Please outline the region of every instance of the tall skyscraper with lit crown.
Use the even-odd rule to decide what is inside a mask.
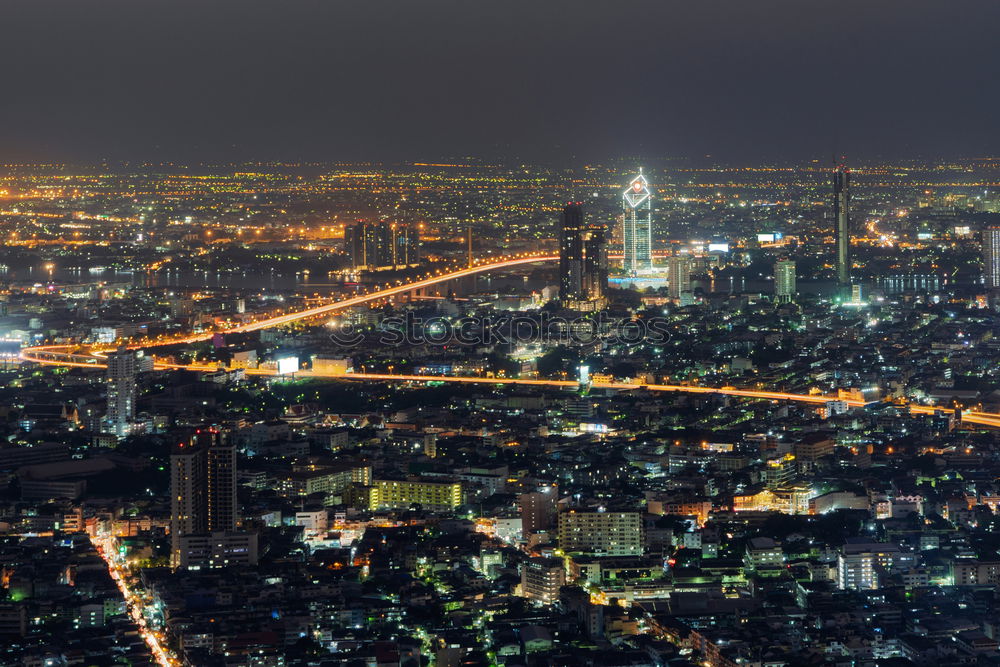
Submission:
[[[651,194],[648,183],[640,168],[639,174],[634,177],[623,194],[623,240],[624,260],[623,269],[626,274],[634,275],[652,270],[651,209]]]

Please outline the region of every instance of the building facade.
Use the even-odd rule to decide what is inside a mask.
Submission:
[[[193,536],[203,536],[211,534],[235,534],[238,521],[236,459],[235,446],[226,442],[217,428],[200,429],[189,439],[176,445],[171,454],[171,564],[175,567],[186,567],[192,563],[200,563],[199,558],[184,552],[192,545],[204,547],[204,541],[184,539]]]
[[[668,272],[668,293],[670,298],[675,301],[681,301],[685,299],[690,299],[692,295],[692,283],[691,279],[692,269],[692,258],[687,256],[670,256],[667,264]]]
[[[559,232],[560,254],[560,300],[569,307],[579,307],[585,304],[591,304],[590,310],[602,307],[606,301],[608,271],[605,232],[601,227],[585,225],[582,205],[578,203],[570,203],[563,209]]]
[[[137,391],[138,363],[137,353],[133,350],[128,350],[123,347],[107,355],[107,423],[112,432],[120,438],[124,437],[131,432],[135,420]]]
[[[992,291],[1000,291],[1000,226],[990,226],[983,231],[982,246],[982,251],[984,267],[983,271],[985,286]]]
[[[407,509],[415,505],[430,511],[444,511],[453,509],[462,503],[462,487],[460,482],[430,482],[415,480],[374,480],[370,487],[358,487],[354,495],[357,499],[356,503],[372,510],[383,509]]]
[[[580,553],[594,555],[626,556],[643,554],[643,527],[642,514],[638,512],[604,511],[600,510],[568,510],[559,514],[558,529],[559,546],[565,553]]]
[[[623,223],[622,232],[624,259],[623,267],[625,274],[632,275],[652,271],[651,193],[645,177],[641,171],[634,177],[623,194]]]
[[[561,559],[555,558],[532,558],[522,565],[521,589],[523,597],[545,605],[551,605],[558,601],[561,587],[565,585],[566,581],[565,567]]]
[[[795,261],[786,259],[777,261],[774,267],[775,293],[776,301],[784,303],[794,301],[797,290],[796,281],[796,265]]]
[[[851,254],[850,239],[851,235],[849,207],[850,203],[850,173],[842,164],[834,170],[833,177],[835,230],[837,280],[840,287],[846,290],[851,284]]]
[[[345,229],[345,251],[350,255],[352,266],[356,269],[367,269],[374,270],[410,266],[419,262],[419,233],[416,227],[407,223],[385,222],[361,222]]]

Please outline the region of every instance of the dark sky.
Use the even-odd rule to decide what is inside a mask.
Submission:
[[[604,159],[620,155],[713,157],[728,161],[825,158],[835,149],[858,158],[1000,154],[999,3],[995,0],[227,0],[1,0],[0,5],[0,160],[220,160],[225,159],[418,160],[460,155],[537,159]]]

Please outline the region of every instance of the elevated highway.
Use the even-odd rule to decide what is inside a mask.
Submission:
[[[450,281],[485,272],[556,260],[558,255],[526,254],[478,264],[449,272],[443,272],[429,277],[336,301],[320,306],[266,318],[228,328],[133,342],[129,347],[145,349],[210,340],[217,333],[241,333],[271,328],[331,314],[354,306],[380,301]],[[579,385],[574,381],[564,380],[355,373],[323,373],[302,370],[295,377],[308,378],[332,378],[349,381],[421,383],[443,382],[460,384],[517,385],[556,388],[571,388]],[[590,385],[597,389],[630,390],[642,389],[646,391],[728,395],[741,398],[821,404],[841,398],[815,394],[800,394],[754,389],[741,389],[733,387],[707,387],[695,385],[639,384],[612,382],[595,382]],[[47,365],[93,369],[97,370],[106,366],[105,354],[109,348],[89,348],[73,345],[45,345],[23,348],[21,358],[25,361]],[[1000,414],[968,410],[962,414],[963,422],[1000,429]],[[221,369],[216,365],[180,365],[157,360],[153,367],[157,369],[183,369],[202,372],[214,372]],[[912,414],[931,414],[946,407],[911,403],[906,405]],[[246,369],[247,374],[261,376],[278,374],[273,368]],[[848,404],[855,407],[862,405],[862,401],[848,400]]]

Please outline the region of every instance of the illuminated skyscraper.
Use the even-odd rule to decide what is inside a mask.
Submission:
[[[837,254],[837,278],[840,288],[847,288],[851,283],[851,255],[850,238],[851,232],[849,210],[850,197],[849,193],[850,173],[843,165],[838,165],[833,174],[834,200],[835,235]]]
[[[667,263],[668,293],[670,298],[676,301],[691,297],[692,291],[691,272],[692,274],[692,259],[687,256],[670,256]]]
[[[107,385],[107,421],[109,426],[116,435],[121,438],[129,434],[132,428],[135,416],[135,408],[137,393],[136,381],[138,374],[138,360],[136,352],[123,347],[108,354],[107,373],[106,377]]]
[[[982,250],[984,266],[983,273],[986,288],[992,291],[996,290],[1000,290],[1000,226],[992,226],[987,228],[983,231],[982,246]]]
[[[634,275],[652,270],[651,239],[651,195],[646,178],[641,172],[633,179],[623,195],[623,222],[624,270],[626,274]]]
[[[603,228],[592,227],[585,232],[584,245],[585,260],[584,261],[583,288],[588,300],[603,303],[606,298],[608,281],[608,266],[606,236]]]
[[[237,522],[236,447],[224,441],[217,429],[200,429],[188,441],[177,444],[171,454],[171,521],[172,563],[175,567],[184,566],[191,554],[186,552],[183,538],[194,535],[222,534],[235,532]]]
[[[796,265],[794,261],[790,260],[780,260],[775,263],[774,271],[775,289],[776,300],[780,302],[789,302],[793,301],[796,293]]]
[[[560,299],[565,300],[580,298],[582,293],[583,275],[583,213],[582,206],[577,203],[570,203],[563,208],[559,232],[560,262]]]
[[[560,254],[560,300],[572,307],[578,307],[585,302],[593,308],[600,308],[606,295],[607,285],[607,257],[604,230],[599,227],[585,225],[582,206],[577,203],[570,203],[563,210],[559,232]]]

